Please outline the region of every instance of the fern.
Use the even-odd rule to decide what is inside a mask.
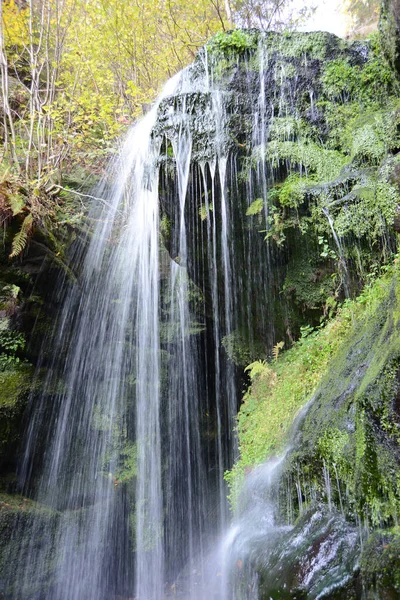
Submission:
[[[208,218],[209,214],[209,211],[213,211],[213,206],[214,205],[210,204],[207,211],[207,206],[204,204],[202,204],[199,209],[199,215],[202,221],[204,221]]]
[[[285,344],[284,341],[281,341],[274,346],[272,350],[272,355],[274,360],[277,361],[278,358],[281,350],[282,350]]]
[[[8,258],[13,258],[18,256],[22,253],[26,246],[32,232],[33,226],[33,218],[31,214],[28,214],[22,223],[20,231],[15,235],[12,244],[12,250]]]
[[[22,197],[18,194],[10,194],[7,200],[13,216],[20,214],[23,210],[25,206],[25,202],[24,202]]]
[[[251,203],[246,212],[246,216],[250,216],[254,215],[259,214],[262,212],[264,205],[264,200],[261,198],[257,199]]]
[[[265,361],[255,361],[249,365],[245,368],[245,372],[249,372],[249,373],[251,380],[254,380],[257,376],[262,375],[269,370],[268,363]]]

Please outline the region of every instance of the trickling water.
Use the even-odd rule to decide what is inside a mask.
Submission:
[[[350,297],[349,278],[349,274],[345,257],[342,245],[334,227],[334,223],[329,211],[326,207],[323,207],[322,210],[328,221],[336,245],[338,250],[339,260],[339,265],[342,271],[343,275],[343,283],[345,291],[347,297]]]
[[[273,546],[278,536],[291,529],[288,527],[279,525],[276,521],[277,500],[276,495],[276,483],[280,468],[284,460],[285,455],[277,459],[272,459],[265,464],[259,467],[248,476],[239,502],[240,506],[240,515],[228,532],[221,546],[221,555],[223,567],[224,590],[222,598],[234,600],[241,594],[249,600],[258,598],[258,576],[252,570],[250,562],[254,551],[261,542],[266,552]]]

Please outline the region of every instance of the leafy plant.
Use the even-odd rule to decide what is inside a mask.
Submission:
[[[272,350],[272,355],[275,362],[277,361],[281,350],[282,350],[285,344],[285,342],[283,341],[281,341],[274,346]]]
[[[255,379],[259,376],[269,372],[269,367],[267,361],[263,360],[265,361],[256,361],[252,363],[245,368],[245,372],[248,372],[251,380]]]
[[[264,200],[261,198],[257,198],[259,199],[254,200],[247,209],[246,212],[246,216],[252,216],[261,213],[264,207]]]
[[[207,204],[202,204],[199,209],[199,215],[202,221],[204,221],[208,219],[210,210],[211,211],[213,211],[213,205],[211,204],[208,205],[208,209],[206,205]]]
[[[13,365],[17,365],[22,361],[18,355],[24,350],[26,342],[24,334],[11,330],[7,328],[7,321],[5,321],[0,331],[0,370],[3,370]]]
[[[22,253],[26,246],[32,233],[33,229],[33,218],[32,214],[28,214],[24,219],[21,226],[20,230],[14,237],[12,243],[12,250],[9,256],[10,258],[14,258],[18,256]]]
[[[257,48],[256,40],[256,36],[252,34],[239,29],[235,30],[227,33],[220,32],[216,34],[208,45],[209,49],[213,52],[220,51],[225,54],[241,54],[247,50]]]
[[[331,249],[327,240],[324,236],[318,236],[318,243],[320,247],[320,256],[323,258],[329,258],[336,259],[337,255],[335,251]]]

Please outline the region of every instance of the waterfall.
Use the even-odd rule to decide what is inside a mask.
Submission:
[[[291,530],[290,526],[282,525],[277,522],[277,482],[285,455],[284,453],[279,459],[272,459],[252,472],[248,478],[240,499],[240,515],[234,522],[224,537],[220,548],[220,552],[224,582],[223,596],[224,600],[234,600],[240,595],[249,600],[255,600],[259,599],[258,579],[257,574],[253,572],[249,564],[256,548],[261,551],[263,555],[267,555],[285,533]]]
[[[242,558],[252,544],[261,552],[266,539],[272,543],[289,530],[276,519],[277,501],[275,486],[283,460],[270,462],[248,478],[249,508],[229,530],[228,490],[223,477],[238,455],[234,424],[245,379],[243,368],[255,360],[267,360],[276,341],[291,339],[287,300],[277,292],[283,289],[290,254],[300,238],[294,238],[287,251],[272,243],[268,235],[273,216],[268,195],[271,186],[302,169],[301,159],[277,158],[269,152],[269,141],[295,145],[301,135],[290,125],[305,97],[312,100],[300,118],[316,116],[318,93],[305,88],[309,68],[303,55],[287,58],[287,73],[270,41],[275,34],[259,34],[258,45],[241,57],[243,72],[233,60],[228,75],[221,78],[217,60],[205,49],[193,65],[170,80],[150,112],[131,129],[119,156],[96,195],[104,199],[89,215],[96,225],[71,261],[78,278],[75,283],[63,281],[58,318],[52,335],[44,340],[44,357],[50,347],[52,360],[41,359],[46,375],[40,402],[33,393],[20,476],[22,493],[37,500],[37,514],[31,521],[22,519],[14,530],[6,597],[15,600],[103,600],[113,599],[160,600],[169,596],[191,599],[257,598],[257,582]],[[326,212],[345,269],[340,241]],[[299,483],[299,505],[303,499]]]
[[[99,215],[78,283],[68,293],[59,319],[54,346],[55,363],[46,383],[41,406],[30,423],[23,472],[26,478],[45,433],[47,439],[37,500],[59,513],[56,522],[45,531],[45,543],[37,550],[35,539],[43,533],[38,519],[29,540],[24,539],[26,558],[18,577],[21,596],[31,597],[37,569],[41,578],[47,568],[54,574],[54,582],[45,597],[56,599],[98,599],[107,597],[116,584],[122,588],[131,585],[130,571],[133,567],[123,557],[129,553],[130,536],[135,538],[136,593],[138,598],[161,598],[163,591],[162,511],[160,407],[159,256],[158,171],[155,165],[160,146],[151,136],[159,102],[129,134],[119,160],[114,167],[116,186]],[[44,405],[51,395],[56,378],[61,379],[54,406],[50,411]],[[127,462],[130,466],[130,490],[121,490]],[[163,95],[172,94],[180,80],[177,76],[166,85]],[[128,514],[133,496],[135,500],[134,514]]]
[[[231,466],[234,446],[233,428],[237,405],[234,367],[222,345],[222,337],[231,335],[233,303],[229,200],[227,194],[227,157],[223,155],[223,107],[216,91],[209,111],[219,130],[211,142],[218,150],[218,156],[202,164],[201,189],[193,189],[192,134],[186,119],[191,109],[185,104],[193,85],[185,70],[170,80],[150,112],[131,130],[109,174],[98,194],[104,198],[100,209],[94,207],[91,217],[97,225],[88,238],[86,254],[79,251],[74,263],[79,275],[75,284],[65,282],[63,302],[53,336],[44,345],[53,347],[41,401],[32,408],[21,473],[21,488],[52,516],[48,523],[38,516],[28,525],[22,521],[15,531],[12,561],[19,566],[9,574],[11,597],[59,600],[99,600],[112,597],[134,597],[141,600],[157,600],[172,592],[202,599],[206,584],[204,564],[208,549],[223,532],[227,518],[227,492],[222,474]],[[207,275],[193,259],[193,207],[205,194],[208,198],[205,246],[209,259]],[[174,96],[182,100],[179,113],[172,107],[167,120],[177,129],[168,141],[173,150],[174,180],[165,182],[170,175],[163,167],[164,137],[154,132],[162,104]],[[174,214],[174,241],[167,250],[161,239],[162,219],[160,212],[164,195],[169,195],[168,206]]]

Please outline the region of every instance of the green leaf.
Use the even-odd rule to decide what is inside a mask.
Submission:
[[[259,214],[261,213],[264,207],[264,200],[261,198],[257,199],[251,203],[246,212],[246,216],[250,216],[254,215]]]

